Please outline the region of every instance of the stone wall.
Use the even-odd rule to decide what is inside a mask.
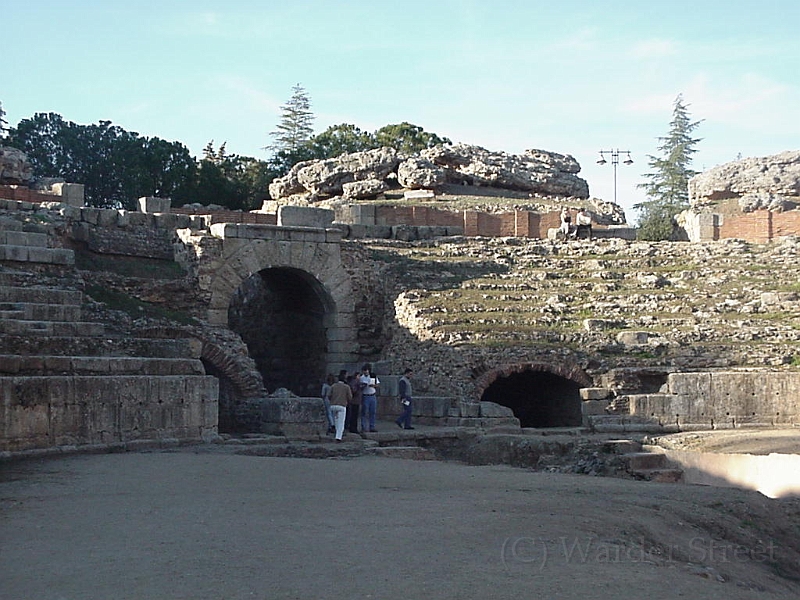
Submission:
[[[0,198],[22,202],[29,203],[63,202],[75,207],[79,207],[83,205],[84,199],[84,186],[81,184],[71,184],[58,182],[51,185],[48,190],[39,190],[30,188],[25,186],[7,185],[0,185]]]
[[[0,451],[15,452],[38,448],[101,444],[106,445],[144,440],[183,439],[201,439],[215,434],[217,426],[217,380],[212,377],[160,377],[119,375],[115,377],[70,376],[56,377],[0,377],[0,394],[4,400],[0,408]]]
[[[800,151],[788,151],[776,155],[736,160],[710,169],[691,178],[688,185],[690,209],[678,215],[678,222],[686,229],[690,241],[703,241],[736,238],[756,243],[765,243],[784,236],[800,234]]]
[[[767,243],[781,237],[800,234],[800,210],[777,211],[762,209],[745,212],[741,210],[738,199],[726,199],[715,203],[713,207],[705,208],[701,211],[694,210],[686,211],[680,215],[679,222],[686,231],[690,241],[694,242],[725,239],[740,239],[755,243]]]
[[[350,205],[337,208],[337,222],[350,224],[346,237],[356,238],[361,237],[396,237],[394,227],[403,226],[421,228],[437,228],[443,232],[438,235],[465,235],[469,237],[519,237],[539,239],[547,239],[549,230],[558,228],[560,223],[559,211],[539,212],[524,210],[515,210],[504,212],[491,212],[468,210],[460,211],[446,210],[423,206],[383,205]],[[615,229],[596,224],[592,227],[597,234],[606,231],[615,235]],[[385,228],[382,231],[374,229],[361,230],[358,226]],[[416,239],[425,239],[422,230]]]
[[[630,396],[630,414],[658,422],[662,425],[672,426],[680,430],[703,429],[727,429],[741,427],[767,427],[792,426],[800,424],[800,372],[751,371],[716,371],[700,373],[673,373],[668,376],[665,393]]]
[[[66,210],[62,213],[70,219],[70,236],[72,240],[85,243],[89,250],[99,253],[172,260],[174,255],[173,244],[176,229],[196,225],[202,225],[201,221],[185,215],[175,215],[167,213],[156,213],[130,212],[125,210],[85,208],[74,210]]]

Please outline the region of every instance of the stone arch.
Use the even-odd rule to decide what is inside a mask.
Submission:
[[[342,365],[357,361],[356,349],[355,306],[350,277],[342,265],[339,242],[306,241],[303,231],[288,230],[284,239],[224,239],[221,256],[211,273],[208,320],[214,324],[228,326],[228,311],[232,300],[245,281],[260,273],[279,287],[279,281],[291,279],[306,289],[307,297],[317,302],[323,314],[319,325],[324,346],[317,371],[321,373],[334,372]],[[307,389],[292,391],[306,395]],[[273,391],[267,384],[268,391]]]
[[[156,328],[141,329],[137,333],[144,337],[179,340],[186,340],[190,345],[187,350],[192,357],[200,360],[207,375],[215,376],[219,382],[218,407],[218,427],[220,432],[231,432],[236,430],[236,409],[244,401],[250,398],[260,397],[265,394],[263,381],[254,362],[247,354],[246,349],[240,337],[227,329],[218,327],[202,328],[176,326],[172,327],[160,326]]]
[[[482,376],[476,384],[482,401],[490,401],[511,408],[523,427],[576,427],[582,424],[581,400],[579,389],[591,385],[591,379],[576,364],[564,363],[553,364],[538,362],[509,365],[489,371]]]

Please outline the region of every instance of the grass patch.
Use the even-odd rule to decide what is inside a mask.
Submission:
[[[173,261],[148,258],[100,254],[83,249],[75,250],[75,264],[77,269],[95,272],[108,272],[127,277],[155,280],[161,279],[168,280],[181,279],[186,273],[180,265]]]
[[[96,285],[87,285],[85,293],[95,301],[103,303],[110,309],[123,312],[134,318],[147,317],[157,319],[163,319],[186,325],[198,323],[195,319],[183,312],[166,309],[160,306],[145,302],[127,294]]]

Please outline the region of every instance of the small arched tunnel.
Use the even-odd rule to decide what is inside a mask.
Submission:
[[[229,306],[228,315],[229,328],[241,336],[263,379],[266,389],[271,392],[278,388],[285,388],[300,396],[316,397],[326,374],[327,343],[326,334],[333,311],[333,302],[318,280],[308,273],[298,269],[281,267],[262,270],[245,280],[234,293]]]
[[[520,421],[522,427],[542,428],[555,427],[576,427],[582,424],[581,400],[579,391],[580,385],[572,380],[548,371],[525,370],[498,378],[486,388],[481,397],[481,401],[490,401],[511,408],[514,414]]]

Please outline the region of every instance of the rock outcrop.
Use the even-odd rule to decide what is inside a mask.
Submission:
[[[0,146],[0,184],[11,185],[27,185],[33,180],[32,167],[25,153],[15,148]]]
[[[422,151],[416,156],[403,156],[386,147],[362,152],[345,154],[337,158],[302,162],[294,166],[287,175],[272,182],[268,189],[273,200],[300,196],[307,202],[338,196],[349,198],[364,198],[375,197],[395,182],[406,189],[435,189],[445,184],[462,184],[522,191],[545,196],[574,197],[586,199],[589,195],[587,182],[578,176],[580,165],[572,156],[537,150],[528,150],[521,155],[494,152],[475,146],[459,144],[455,145],[439,145]]]
[[[738,198],[742,211],[749,212],[759,209],[782,210],[793,208],[800,195],[800,149],[769,156],[756,158],[748,158],[731,162],[715,167],[692,178],[689,182],[690,203],[694,206],[725,199]]]

